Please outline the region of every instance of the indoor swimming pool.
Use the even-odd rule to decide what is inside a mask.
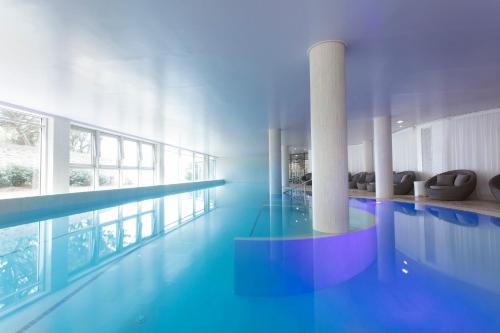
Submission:
[[[0,332],[360,332],[500,332],[500,218],[425,205],[350,198],[350,232],[342,235],[325,235],[313,231],[309,197],[297,191],[269,201],[266,185],[230,184],[200,190],[64,212],[41,219],[12,218],[0,220]]]

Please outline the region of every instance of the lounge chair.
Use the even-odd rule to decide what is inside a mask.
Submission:
[[[500,174],[495,176],[489,181],[489,184],[490,190],[494,197],[495,197],[496,201],[500,202]]]
[[[414,182],[416,178],[415,172],[409,171],[405,171],[403,172],[399,172],[394,174],[394,180],[393,178],[394,188],[394,195],[406,195],[410,193],[413,189]]]
[[[361,190],[367,190],[368,188],[368,184],[374,183],[375,181],[375,173],[366,173],[365,178],[364,176],[364,181],[360,181],[358,180],[357,184],[357,188]]]
[[[349,188],[352,189],[356,189],[357,187],[357,183],[360,182],[364,182],[365,177],[366,173],[364,172],[353,174],[349,182]]]
[[[312,185],[312,173],[307,173],[300,178],[302,186],[303,185]]]
[[[461,201],[467,199],[472,193],[476,187],[477,179],[475,172],[468,170],[452,170],[435,176],[429,179],[425,184],[427,195],[432,199],[448,201]]]

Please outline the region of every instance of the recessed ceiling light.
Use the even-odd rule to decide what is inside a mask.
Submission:
[[[400,124],[399,128],[403,128],[405,126],[401,125]]]
[[[399,120],[398,119],[397,124],[401,124],[405,122],[403,120]]]

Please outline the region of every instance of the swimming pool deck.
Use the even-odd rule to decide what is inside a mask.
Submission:
[[[500,217],[500,203],[494,201],[480,200],[449,201],[434,200],[427,197],[415,197],[412,195],[397,195],[391,200],[404,202],[417,203],[430,204],[441,207],[455,209],[470,211],[476,213],[499,217]],[[376,198],[375,193],[361,190],[349,190],[349,197],[366,198]]]
[[[414,203],[430,204],[441,207],[462,210],[498,217],[500,217],[500,203],[490,200],[481,200],[473,199],[461,201],[448,201],[434,200],[427,197],[414,197],[414,195],[397,195],[390,199],[394,201]],[[349,189],[349,197],[358,198],[376,198],[375,193],[362,190],[357,190]],[[311,193],[312,188],[310,185],[305,187],[306,192]],[[304,188],[301,184],[299,188]]]

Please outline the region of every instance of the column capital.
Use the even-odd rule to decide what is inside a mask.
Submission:
[[[319,41],[311,45],[307,50],[307,54],[310,54],[311,50],[323,44],[342,44],[346,49],[348,46],[348,45],[345,41],[341,40],[326,40],[322,41]]]

